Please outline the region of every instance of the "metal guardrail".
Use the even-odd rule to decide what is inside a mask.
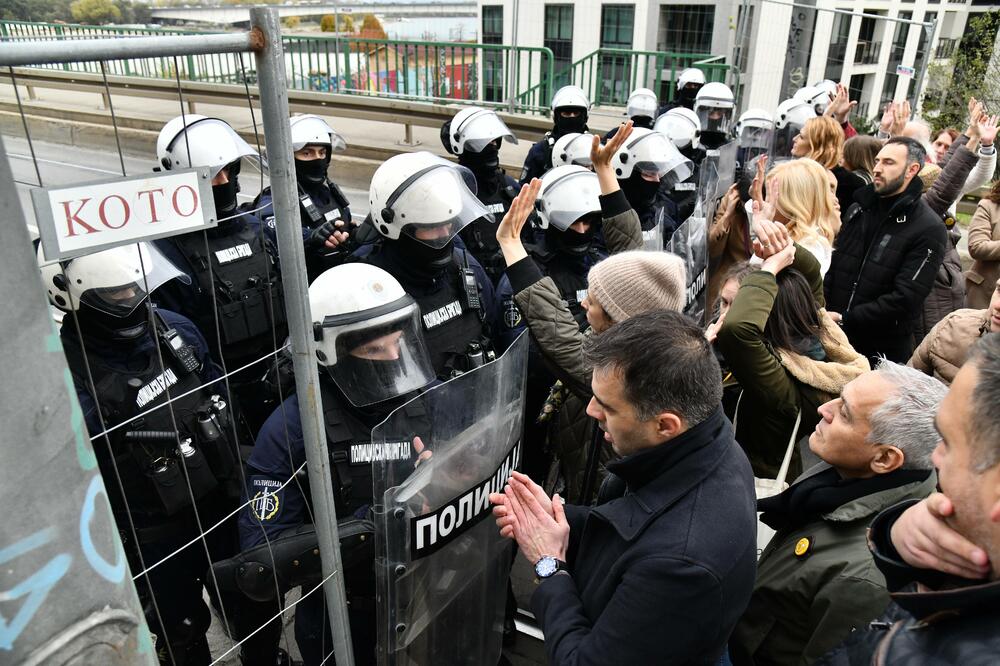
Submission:
[[[513,68],[528,75],[522,89],[514,90],[513,111],[521,113],[547,113],[554,57],[548,48],[453,42],[407,41],[360,38],[337,35],[298,36],[282,35],[286,70],[291,90],[346,93],[352,95],[428,102],[477,104],[510,109],[507,72]],[[177,57],[125,59],[107,63],[108,74],[141,78],[243,84],[244,71],[252,84],[256,82],[255,64],[250,60],[241,63],[240,54],[210,54]],[[196,34],[205,34],[196,31],[0,21],[0,41],[60,40]],[[78,62],[41,66],[45,68],[84,73],[101,73],[98,62]],[[545,85],[538,86],[528,83],[539,80]]]

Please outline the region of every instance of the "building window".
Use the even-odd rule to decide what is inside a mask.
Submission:
[[[835,81],[840,81],[843,74],[846,51],[852,16],[848,14],[837,14],[835,18],[827,58],[827,64],[825,72],[825,78]]]
[[[855,55],[855,64],[874,64],[878,62],[879,54],[881,47],[881,41],[877,41],[875,37],[876,26],[881,24],[881,20],[870,16],[864,16],[861,21]]]
[[[677,53],[711,54],[715,9],[714,5],[661,5],[657,46],[658,50]],[[750,34],[747,29],[745,34]]]
[[[574,13],[573,5],[544,5],[544,46],[553,52],[555,77],[554,90],[568,84],[571,80],[573,24]]]
[[[498,50],[484,50],[483,59],[483,97],[484,101],[499,102],[504,100],[504,85],[503,52]],[[503,44],[503,5],[482,5],[482,44]]]
[[[902,63],[903,56],[909,32],[910,24],[908,23],[897,22],[895,26],[893,39],[890,52],[889,69],[890,73],[895,72],[895,67]],[[898,18],[904,20],[908,20],[912,19],[912,12],[900,12]]]
[[[622,54],[602,53],[600,63],[601,76],[596,100],[591,100],[596,104],[605,103],[624,105],[631,91],[631,80],[632,66],[630,54]],[[602,10],[600,37],[600,49],[610,49],[631,50],[633,45],[634,19],[634,5],[603,5]]]
[[[883,84],[882,94],[879,105],[879,110],[883,109],[887,103],[893,101],[895,94],[899,78],[898,74],[894,72],[886,74]]]

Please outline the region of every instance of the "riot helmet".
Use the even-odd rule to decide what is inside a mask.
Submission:
[[[589,251],[601,220],[600,185],[597,175],[584,167],[575,165],[563,165],[549,170],[541,178],[541,188],[535,204],[540,226],[544,231],[547,243],[557,252],[572,256],[583,256]],[[583,231],[570,228],[577,222],[587,222]]]
[[[389,273],[378,267],[362,263],[348,263],[326,270],[309,286],[309,296],[318,362],[354,407],[363,407],[399,397],[423,387],[433,381],[434,374],[422,335],[420,309],[414,300]]]
[[[703,135],[710,133],[717,136],[727,136],[731,128],[735,104],[732,90],[725,83],[714,82],[706,84],[698,91],[694,105],[694,110],[698,117]]]
[[[655,93],[651,90],[647,88],[639,88],[631,93],[627,101],[625,114],[627,118],[631,119],[636,127],[652,128],[654,119],[658,108],[658,99]]]
[[[448,123],[448,133],[445,145],[449,152],[456,155],[461,155],[466,152],[479,153],[498,140],[504,140],[516,145],[518,140],[495,111],[478,107],[468,107],[458,112]]]
[[[700,123],[697,115],[690,109],[683,107],[676,107],[669,110],[658,118],[654,125],[654,130],[665,134],[677,149],[682,151],[692,148],[696,148],[700,134]]]
[[[824,103],[822,110],[817,110],[817,115],[821,115],[825,112],[826,108],[836,95],[838,83],[829,79],[825,79],[817,83],[813,84],[813,88],[825,93],[829,96],[822,99]]]
[[[493,216],[476,197],[477,186],[475,177],[469,169],[425,151],[393,156],[379,167],[373,175],[369,191],[370,219],[375,229],[386,239],[403,242],[419,264],[443,267],[450,259],[452,252],[452,239],[463,228],[475,220],[486,217],[492,221]]]
[[[583,89],[574,85],[568,85],[559,89],[552,98],[553,126],[553,133],[557,138],[564,134],[573,132],[580,133],[587,131],[588,116],[591,103]],[[575,114],[567,117],[562,116],[563,111]]]
[[[176,117],[166,123],[159,133],[157,141],[157,157],[162,168],[168,170],[183,169],[193,167],[208,167],[212,178],[213,194],[217,215],[220,219],[234,214],[237,206],[236,194],[240,191],[238,177],[241,161],[245,157],[254,158],[260,163],[259,154],[236,133],[230,125],[221,119],[192,114]]]
[[[347,147],[346,141],[323,119],[313,114],[300,114],[290,117],[292,149],[295,154],[295,161],[296,176],[299,183],[305,185],[317,185],[326,182],[333,151],[345,151]],[[326,148],[326,154],[324,158],[308,160],[299,158],[298,152],[308,146],[321,146]]]
[[[677,91],[677,101],[684,107],[689,109],[693,108],[696,97],[701,88],[706,84],[706,79],[703,71],[696,68],[687,68],[682,71],[678,77],[676,85]]]
[[[792,98],[807,103],[812,106],[814,114],[818,116],[823,114],[832,99],[830,92],[826,89],[815,86],[806,86],[796,91]]]
[[[775,129],[773,137],[772,147],[770,152],[772,165],[776,160],[785,159],[791,157],[791,150],[793,139],[802,129],[807,121],[816,116],[813,105],[809,102],[793,98],[780,102],[775,113]]]
[[[622,180],[639,175],[652,182],[667,181],[671,184],[684,181],[693,173],[693,166],[691,161],[684,157],[665,134],[657,131],[640,128],[634,130],[612,159],[612,163],[617,179]]]
[[[76,312],[82,330],[97,337],[115,340],[132,340],[146,333],[148,326],[148,294],[173,278],[185,279],[182,273],[151,244],[141,241],[62,261],[46,261],[42,246],[38,246],[37,259],[42,279],[52,305],[66,313]]]
[[[582,166],[588,169],[592,169],[591,152],[594,135],[589,133],[570,133],[562,136],[555,142],[552,152],[552,161],[553,167],[572,165]]]
[[[769,149],[771,145],[774,128],[774,122],[772,116],[767,111],[760,109],[750,109],[741,114],[736,125],[736,134],[739,148]]]

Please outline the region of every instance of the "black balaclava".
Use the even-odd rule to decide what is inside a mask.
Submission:
[[[583,133],[587,131],[587,127],[588,115],[587,110],[581,107],[562,107],[554,112],[554,123],[552,135],[557,138],[570,133]],[[559,113],[562,108],[569,109],[574,109],[580,112],[576,117],[564,117]]]
[[[634,170],[629,178],[625,179],[619,179],[618,182],[623,193],[634,210],[641,215],[652,207],[655,196],[661,185],[661,182],[654,182],[644,179],[638,170]]]
[[[635,128],[643,128],[652,130],[654,126],[654,119],[648,116],[641,115],[637,116],[633,116],[630,120],[632,121]]]
[[[239,159],[225,166],[228,171],[228,182],[224,184],[212,186],[217,218],[231,217],[235,212],[238,204],[237,198],[237,194],[240,190],[238,180],[241,164]]]
[[[684,108],[693,109],[694,104],[697,94],[702,86],[699,86],[690,88],[685,84],[678,92],[677,100]]]
[[[453,239],[441,248],[434,248],[414,238],[406,233],[401,233],[398,240],[388,242],[388,247],[397,260],[404,266],[404,270],[417,277],[429,278],[434,277],[441,273],[451,262],[455,244]]]
[[[120,342],[133,341],[145,335],[149,329],[149,314],[148,301],[140,304],[126,317],[120,317],[108,314],[90,306],[85,303],[81,303],[76,315],[78,320],[81,332],[86,337],[104,341],[115,341]]]
[[[461,165],[470,169],[474,175],[477,182],[478,194],[484,196],[492,195],[500,188],[502,173],[499,166],[499,140],[495,140],[485,146],[483,150],[477,153],[467,149],[457,157]]]
[[[591,224],[588,230],[582,234],[571,229],[560,231],[551,225],[545,229],[546,244],[557,253],[580,258],[588,253],[593,243],[595,232],[595,225]]]
[[[330,163],[329,153],[326,158],[305,161],[295,158],[295,169],[297,182],[307,189],[311,189],[326,182],[328,170]]]

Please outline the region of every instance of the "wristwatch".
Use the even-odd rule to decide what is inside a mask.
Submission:
[[[543,556],[535,563],[534,567],[536,578],[536,582],[539,582],[554,575],[560,571],[568,571],[567,563],[552,556]]]

